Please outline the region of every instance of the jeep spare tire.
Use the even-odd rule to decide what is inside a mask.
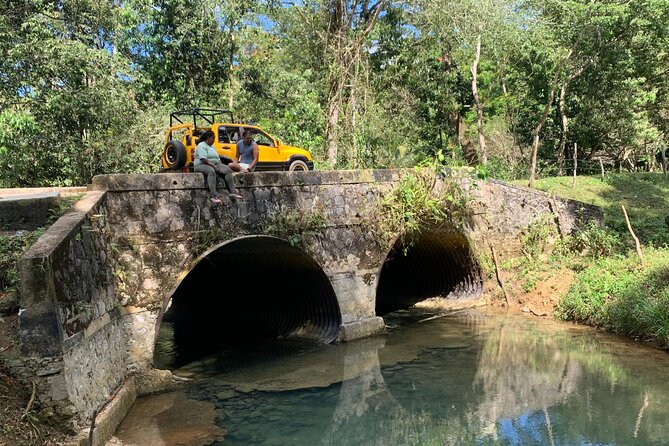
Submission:
[[[167,169],[173,170],[177,170],[183,168],[185,164],[187,155],[186,149],[182,142],[177,140],[169,140],[165,146],[163,152],[163,158]]]
[[[288,169],[290,171],[308,171],[308,167],[306,163],[302,160],[297,159],[291,162]]]

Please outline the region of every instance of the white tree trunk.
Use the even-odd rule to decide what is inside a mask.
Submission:
[[[471,86],[477,112],[477,125],[479,148],[479,156],[482,164],[487,164],[487,151],[483,129],[483,106],[480,99],[478,91],[477,78],[478,64],[480,59],[481,45],[481,35],[478,35],[477,38],[475,55],[473,63],[471,67],[472,78],[472,82]]]

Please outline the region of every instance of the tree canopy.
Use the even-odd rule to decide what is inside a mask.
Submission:
[[[413,1],[367,0],[18,0],[0,3],[0,187],[85,184],[98,173],[157,171],[169,110],[201,106],[230,108],[245,121],[255,121],[283,140],[311,150],[319,169],[411,166],[435,157],[449,164],[479,165],[482,170],[500,178],[529,177],[532,166],[556,173],[564,172],[576,144],[579,159],[599,159],[612,168],[629,170],[657,168],[655,153],[666,147],[669,134],[669,8],[666,0],[423,0]]]

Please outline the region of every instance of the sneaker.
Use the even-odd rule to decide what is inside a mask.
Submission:
[[[234,193],[232,193],[228,196],[232,199],[237,200],[241,200],[242,198],[242,196],[238,194]]]
[[[219,198],[215,197],[214,197],[212,198],[211,199],[211,203],[214,205],[221,205],[222,203],[222,202]]]

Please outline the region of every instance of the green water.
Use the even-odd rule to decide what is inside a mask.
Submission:
[[[128,444],[239,445],[306,445],[669,445],[669,354],[585,328],[543,320],[470,310],[443,317],[412,310],[384,318],[391,327],[385,336],[339,345],[317,345],[296,341],[275,341],[228,349],[178,368],[174,373],[194,380],[178,392],[140,399],[117,432],[117,437]],[[156,360],[166,367],[175,358],[170,330],[163,330]]]

